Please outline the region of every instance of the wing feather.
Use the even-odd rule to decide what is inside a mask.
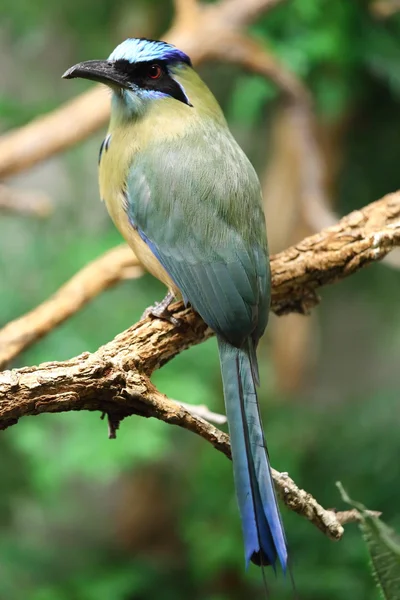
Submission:
[[[260,186],[253,168],[230,134],[219,138],[219,148],[204,135],[199,138],[194,146],[187,140],[188,148],[177,153],[162,145],[149,146],[144,153],[136,155],[127,179],[127,211],[130,221],[181,291],[183,296],[215,332],[234,345],[241,346],[249,334],[257,342],[267,323],[269,303],[269,268],[264,216],[262,210]],[[187,158],[183,165],[180,158],[183,154]]]

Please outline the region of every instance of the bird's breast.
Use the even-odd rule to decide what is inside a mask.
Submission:
[[[102,147],[99,165],[99,181],[101,198],[105,203],[110,216],[116,226],[146,270],[165,284],[175,295],[179,295],[177,288],[148,246],[142,239],[137,230],[130,222],[126,210],[127,201],[126,178],[135,155],[141,150],[134,136],[127,136],[125,131],[116,131],[109,133]]]

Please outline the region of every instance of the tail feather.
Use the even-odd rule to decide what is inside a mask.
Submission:
[[[246,566],[251,560],[257,564],[275,566],[277,557],[284,572],[287,566],[287,553],[286,542],[273,484],[259,410],[256,391],[256,379],[258,372],[254,349],[251,348],[252,341],[248,341],[248,347],[238,349],[223,340],[218,339],[226,408],[230,433],[235,484],[242,524],[245,547]]]

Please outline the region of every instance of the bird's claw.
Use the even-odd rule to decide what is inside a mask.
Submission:
[[[183,322],[179,319],[173,316],[168,309],[169,305],[174,301],[173,293],[169,292],[162,301],[157,303],[152,306],[148,307],[144,312],[140,320],[142,320],[150,316],[164,320],[169,322],[176,327],[181,327]]]

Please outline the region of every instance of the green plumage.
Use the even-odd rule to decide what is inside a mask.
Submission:
[[[133,159],[126,183],[127,213],[130,222],[150,248],[181,292],[185,301],[191,304],[218,336],[225,401],[231,438],[235,483],[245,542],[246,565],[251,559],[258,564],[275,564],[277,555],[285,570],[287,561],[286,544],[266,453],[266,448],[257,399],[258,368],[256,356],[257,344],[267,325],[270,297],[270,275],[265,224],[260,186],[256,173],[247,158],[232,137],[224,122],[205,117],[201,123],[171,144],[166,142],[150,143],[143,153],[138,152]]]
[[[269,269],[264,215],[262,211],[260,184],[252,166],[223,123],[217,125],[210,120],[179,138],[173,146],[169,143],[151,143],[144,152],[135,155],[126,183],[128,200],[127,211],[132,224],[154,247],[160,261],[185,297],[214,330],[235,345],[241,345],[249,335],[257,342],[267,324],[269,301]]]
[[[113,88],[112,114],[108,140],[100,162],[100,190],[112,218],[145,266],[171,289],[179,291],[217,335],[232,450],[235,484],[244,537],[246,565],[250,560],[262,565],[275,564],[277,557],[285,571],[287,564],[287,549],[271,476],[257,398],[258,371],[256,353],[257,344],[267,325],[270,300],[270,274],[265,223],[259,180],[251,164],[230,133],[220,108],[210,91],[191,67],[190,58],[165,42],[131,39],[118,46],[107,61],[89,61],[75,66],[66,73],[65,77],[85,77],[102,81]]]

